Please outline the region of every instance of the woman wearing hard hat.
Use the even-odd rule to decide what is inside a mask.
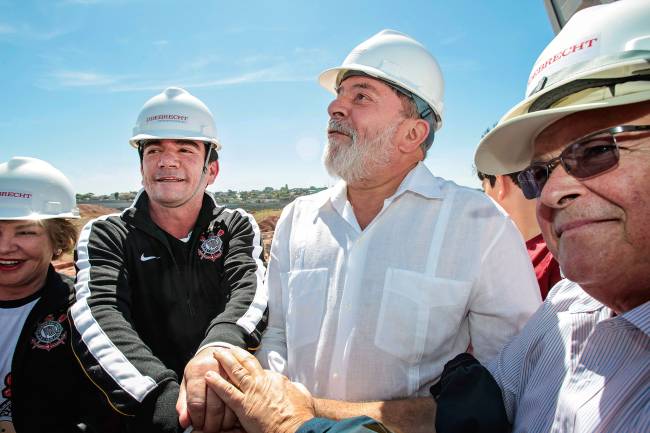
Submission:
[[[98,392],[83,374],[70,348],[70,330],[67,313],[73,286],[72,280],[57,273],[50,262],[75,246],[77,233],[69,218],[80,218],[71,184],[61,172],[46,162],[34,158],[16,157],[0,165],[0,430],[4,432],[57,432],[94,431],[90,416],[97,420],[108,414]]]

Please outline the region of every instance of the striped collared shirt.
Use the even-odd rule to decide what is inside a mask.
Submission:
[[[619,316],[613,316],[612,310],[592,298],[575,283],[568,280],[563,280],[556,285],[543,305],[527,324],[522,333],[513,339],[488,366],[502,390],[507,414],[514,426],[513,432],[650,432],[650,301],[643,304]]]

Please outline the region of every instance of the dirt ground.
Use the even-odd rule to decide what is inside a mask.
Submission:
[[[262,241],[264,249],[264,258],[268,259],[271,242],[277,221],[281,211],[279,210],[265,210],[258,212],[251,212],[258,222],[262,236]],[[118,213],[119,211],[115,209],[97,205],[79,205],[81,219],[72,221],[79,232],[87,222],[100,216],[113,213]],[[67,275],[74,276],[75,272],[72,253],[67,253],[52,263],[57,271]],[[263,218],[259,221],[258,215]]]

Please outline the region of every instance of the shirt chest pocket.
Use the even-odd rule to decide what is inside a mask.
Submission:
[[[375,341],[377,347],[409,363],[419,363],[424,353],[444,351],[453,341],[466,315],[468,301],[471,291],[471,282],[429,276],[421,273],[395,268],[387,268],[385,281],[378,318]]]
[[[292,271],[283,275],[283,284],[287,285],[283,288],[287,294],[287,308],[286,322],[287,344],[289,351],[295,350],[307,344],[313,343],[318,339],[323,318],[326,301],[329,271],[326,267],[317,269]]]

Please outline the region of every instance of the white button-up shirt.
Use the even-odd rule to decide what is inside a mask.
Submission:
[[[409,173],[393,196],[385,200],[382,210],[363,231],[359,228],[343,182],[321,193],[299,198],[285,208],[276,228],[266,282],[269,294],[269,323],[258,354],[261,364],[303,384],[317,397],[345,400],[390,399],[425,395],[441,373],[445,362],[472,346],[478,360],[487,361],[518,331],[541,303],[537,282],[521,236],[512,222],[484,194],[433,176],[421,162]]]
[[[612,317],[612,311],[583,291],[577,283],[562,279],[550,292],[543,306],[531,319],[522,332],[512,340],[488,366],[501,388],[508,417],[514,425],[513,432],[543,433],[650,432],[650,301],[643,304],[619,316]]]

